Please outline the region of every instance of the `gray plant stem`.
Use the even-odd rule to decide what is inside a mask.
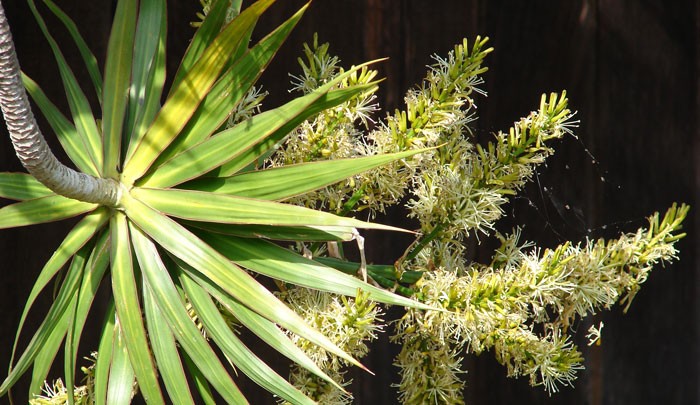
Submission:
[[[62,164],[51,151],[37,124],[28,101],[27,94],[21,80],[21,72],[9,26],[2,3],[0,1],[0,105],[15,152],[23,165],[32,176],[57,194],[73,199],[115,207],[119,204],[120,186],[115,180],[95,177],[74,170]]]

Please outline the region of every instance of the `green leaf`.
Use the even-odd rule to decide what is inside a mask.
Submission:
[[[73,20],[69,17],[51,0],[43,0],[47,6],[64,25],[71,36],[79,51],[94,87],[99,101],[101,102],[102,88],[102,79],[96,58],[79,32],[77,27]]]
[[[200,395],[203,404],[208,405],[217,405],[216,399],[215,399],[210,386],[202,373],[202,371],[192,360],[186,353],[183,353],[183,358],[194,383]]]
[[[181,403],[194,403],[186,376],[180,358],[175,339],[163,315],[151,290],[150,286],[145,285],[143,291],[145,312],[149,338],[159,371],[165,385],[167,391],[171,399],[176,399]]]
[[[109,38],[105,67],[105,80],[103,92],[103,129],[104,161],[103,172],[106,177],[117,178],[121,164],[120,160],[122,136],[125,114],[127,108],[128,94],[131,76],[131,71],[134,48],[134,40],[138,6],[138,0],[120,0],[117,4],[111,32]]]
[[[241,224],[277,225],[286,226],[327,226],[404,231],[390,226],[366,222],[346,217],[342,217],[329,213],[293,205],[197,191],[173,189],[159,189],[133,188],[131,194],[136,198],[144,202],[157,210],[174,217],[190,220],[220,223]]]
[[[298,390],[249,350],[233,332],[222,316],[219,310],[206,292],[194,283],[185,285],[187,294],[199,318],[204,325],[207,332],[229,360],[253,381],[273,394],[294,404],[314,404],[316,403]]]
[[[194,288],[198,285],[203,288],[232,314],[244,326],[278,352],[315,375],[337,387],[340,391],[346,391],[339,384],[322,371],[314,361],[310,359],[306,353],[292,342],[288,336],[273,322],[265,318],[233,299],[218,286],[198,272],[190,268],[182,262],[178,262],[176,267],[181,284],[187,289]]]
[[[105,317],[105,321],[101,332],[101,336],[97,352],[97,358],[95,362],[94,373],[94,397],[95,405],[106,405],[108,385],[110,366],[112,362],[113,354],[113,343],[115,340],[115,323],[116,317],[114,305],[114,301],[110,298]]]
[[[36,8],[34,0],[29,0],[29,6],[40,28],[47,40],[54,54],[64,86],[67,98],[77,132],[83,143],[92,162],[98,169],[102,168],[102,144],[100,134],[93,114],[86,96],[81,89],[75,76],[68,65],[57,43],[50,34],[43,19]]]
[[[40,88],[37,83],[23,73],[22,76],[23,84],[35,103],[39,108],[53,130],[67,155],[77,168],[83,172],[95,176],[99,176],[99,172],[89,152],[89,148],[82,137],[78,133],[75,127],[59,110],[48,98]]]
[[[63,339],[63,333],[54,333],[56,329],[63,330],[64,334],[67,327],[61,320],[65,320],[64,315],[68,308],[72,307],[77,299],[76,293],[82,277],[83,267],[77,264],[69,266],[65,279],[57,295],[46,316],[34,334],[27,347],[15,365],[10,367],[9,373],[7,377],[0,387],[0,397],[4,396],[8,391],[24,373],[34,361],[44,346],[48,343],[50,339]]]
[[[397,305],[420,309],[434,309],[424,304],[373,286],[359,279],[322,264],[267,241],[256,239],[249,239],[229,237],[213,234],[201,234],[200,237],[212,247],[240,266],[264,275],[293,284],[332,293],[356,297],[358,288],[368,293],[371,300],[391,305]]]
[[[292,17],[247,52],[229,69],[222,76],[203,101],[182,132],[166,150],[158,158],[154,165],[158,166],[169,159],[207,138],[223,124],[240,101],[258,78],[301,17],[307,7],[303,7]]]
[[[4,172],[0,174],[0,197],[20,201],[29,200],[49,196],[55,194],[31,175],[24,173],[16,173]]]
[[[69,233],[47,262],[38,276],[26,301],[17,330],[10,363],[13,361],[19,339],[19,336],[24,326],[28,313],[41,291],[47,286],[50,281],[67,262],[74,255],[102,228],[109,218],[109,214],[107,209],[101,208],[86,216]]]
[[[245,400],[226,370],[192,321],[164,265],[160,259],[155,245],[138,228],[131,226],[135,252],[143,273],[149,292],[153,294],[162,314],[185,351],[189,354],[202,373],[215,387],[228,403],[238,403],[245,402]]]
[[[117,316],[122,334],[129,357],[141,391],[147,403],[164,403],[154,365],[149,348],[143,323],[143,318],[138,298],[138,292],[132,260],[132,253],[128,226],[126,217],[118,211],[110,218],[111,238],[111,258],[112,290],[114,297]]]
[[[201,57],[187,73],[183,80],[175,87],[158,114],[151,127],[138,142],[133,154],[126,163],[122,175],[122,182],[130,186],[147,171],[158,156],[178,135],[209,91],[230,58],[230,49],[234,49],[263,12],[272,4],[275,0],[260,0],[248,8],[236,18],[235,23],[227,26],[204,52]]]
[[[207,48],[221,31],[225,21],[226,14],[226,10],[229,0],[214,0],[208,13],[202,24],[196,32],[189,45],[174,77],[171,90],[177,87],[185,76],[192,68]]]
[[[261,157],[269,154],[274,148],[279,143],[297,126],[307,119],[320,112],[338,105],[377,86],[378,81],[368,83],[364,85],[358,85],[330,91],[346,78],[376,61],[371,61],[352,68],[319,88],[305,97],[310,96],[318,92],[322,93],[321,97],[317,100],[300,116],[282,126],[278,130],[262,139],[251,147],[246,148],[244,152],[237,155],[223,164],[210,174],[219,177],[226,177],[238,172],[255,162]],[[286,105],[292,105],[293,101]],[[287,113],[282,111],[278,113]]]
[[[80,287],[71,325],[69,326],[66,341],[66,349],[64,354],[66,359],[65,364],[70,365],[66,370],[66,387],[71,390],[73,386],[72,379],[69,383],[69,370],[74,370],[76,361],[78,356],[78,349],[83,330],[90,310],[96,294],[108,266],[110,257],[109,246],[109,232],[103,232],[92,251],[85,266],[85,271],[83,274],[82,283]],[[72,398],[71,394],[68,399]]]
[[[112,352],[112,359],[109,374],[107,394],[107,404],[112,405],[130,405],[134,390],[135,372],[128,351],[128,345],[119,321],[114,326],[115,331],[114,336]]]
[[[355,228],[326,226],[298,226],[294,227],[265,225],[227,224],[189,221],[181,221],[188,226],[220,234],[250,238],[258,238],[285,241],[311,241],[315,242],[336,241],[351,241],[356,237]]]
[[[16,203],[0,208],[0,229],[31,225],[61,220],[73,217],[93,210],[99,206],[96,204],[82,202],[57,195],[48,196],[20,202]]]
[[[166,7],[165,0],[158,0],[154,1],[141,1],[135,37],[131,84],[129,88],[129,99],[125,137],[128,141],[128,145],[122,145],[122,150],[127,150],[125,160],[130,157],[136,144],[136,140],[143,136],[156,115],[160,106],[162,92],[165,80],[165,48],[167,25]]]
[[[259,114],[194,146],[169,160],[137,184],[142,186],[155,187],[170,187],[198,177],[226,164],[226,168],[215,171],[211,175],[224,176],[232,174],[249,164],[266,151],[271,148],[299,124],[316,113],[339,104],[374,85],[359,86],[329,91],[336,82],[334,81],[305,96],[298,98],[276,109]]]
[[[351,363],[365,369],[359,362],[340,349],[321,333],[307,325],[302,318],[291,310],[264,287],[257,282],[246,272],[233,264],[218,252],[207,245],[190,232],[168,217],[157,212],[145,204],[126,194],[122,198],[122,204],[129,218],[150,237],[173,255],[203,274],[224,289],[227,293],[263,316],[278,323],[283,327]],[[263,301],[267,305],[258,305]]]
[[[424,149],[396,153],[348,159],[338,159],[292,165],[250,172],[223,178],[202,178],[183,184],[184,188],[267,200],[281,200],[318,189],[348,178],[360,173],[386,164],[399,159],[403,159],[424,151]]]

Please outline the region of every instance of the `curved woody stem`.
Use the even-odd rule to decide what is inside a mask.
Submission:
[[[31,109],[21,78],[20,69],[12,37],[2,3],[0,1],[0,106],[16,153],[21,162],[31,175],[54,192],[63,196],[77,200],[111,206],[118,206],[120,194],[119,184],[114,180],[94,177],[74,170],[64,165],[55,157],[41,133]]]

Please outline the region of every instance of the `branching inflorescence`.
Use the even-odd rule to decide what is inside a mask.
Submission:
[[[295,198],[296,203],[344,214],[360,211],[382,212],[408,195],[407,210],[420,224],[420,237],[395,264],[396,281],[409,272],[424,276],[404,290],[420,301],[445,311],[408,310],[395,325],[392,341],[403,347],[395,362],[401,373],[400,400],[408,404],[440,403],[463,404],[462,356],[492,350],[497,360],[506,367],[509,377],[527,376],[532,385],[543,385],[549,394],[574,381],[584,359],[570,336],[570,327],[578,319],[620,303],[627,308],[654,265],[676,259],[675,241],[684,235],[678,233],[689,207],[673,205],[662,219],[654,213],[648,227],[612,240],[587,240],[581,244],[565,243],[553,249],[540,249],[530,242],[521,243],[519,228],[506,237],[495,231],[495,222],[504,215],[503,206],[530,181],[538,165],[554,152],[552,142],[571,133],[578,123],[567,106],[567,93],[543,95],[538,109],[519,120],[506,132],[499,132],[484,146],[473,140],[468,124],[476,118],[473,94],[485,94],[477,87],[482,83],[483,59],[493,49],[485,47],[487,39],[477,37],[470,49],[466,40],[443,58],[437,56],[422,84],[406,93],[404,110],[397,110],[380,123],[372,120],[375,87],[347,103],[321,113],[297,128],[267,164],[274,166],[318,160],[364,156],[426,147],[434,149],[353,177],[347,181]],[[312,46],[306,45],[301,74],[293,77],[293,90],[309,92],[342,72],[339,59],[314,37]],[[335,305],[338,312],[329,313],[329,303],[338,301],[319,292],[297,289],[285,293],[288,304],[320,327],[346,319],[351,307]],[[465,260],[465,241],[468,236],[482,237],[494,234],[502,241],[488,265]],[[311,396],[321,382],[295,367],[291,380]],[[325,403],[348,403],[352,398],[326,383],[324,393],[314,398]],[[383,326],[375,311],[361,325],[373,332],[362,336],[371,339]],[[371,82],[377,73],[366,68],[340,86]],[[337,343],[357,334],[351,323],[330,333]],[[336,377],[343,378],[338,363],[324,357],[321,363]],[[366,355],[366,346],[340,346],[359,357]],[[592,341],[600,338],[600,328],[591,332]],[[313,354],[318,348],[304,348]]]

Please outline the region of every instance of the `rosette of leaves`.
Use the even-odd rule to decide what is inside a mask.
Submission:
[[[117,4],[103,73],[72,20],[50,0],[42,3],[63,23],[80,51],[102,111],[95,111],[32,0],[28,2],[55,56],[71,112],[66,117],[28,76],[21,75],[7,21],[0,5],[0,102],[16,152],[29,173],[0,173],[0,197],[18,201],[0,209],[0,228],[18,227],[82,216],[41,270],[21,316],[9,374],[0,387],[1,397],[31,368],[30,398],[38,393],[62,345],[63,366],[68,402],[73,402],[78,346],[98,287],[105,282],[111,286],[111,302],[104,318],[90,395],[96,404],[129,403],[136,389],[148,403],[215,402],[214,390],[227,403],[246,403],[232,376],[234,368],[277,396],[294,403],[313,403],[247,348],[229,325],[230,316],[275,350],[321,378],[331,381],[283,332],[292,332],[355,365],[361,365],[291,310],[249,273],[261,274],[285,283],[352,296],[360,289],[376,302],[420,308],[426,306],[386,291],[293,252],[271,241],[353,241],[359,228],[396,229],[280,202],[287,198],[335,183],[358,173],[416,153],[410,152],[258,170],[256,165],[297,125],[319,112],[349,100],[377,83],[340,88],[338,84],[358,67],[303,96],[226,129],[226,118],[246,94],[304,12],[304,7],[255,45],[248,42],[257,20],[275,0],[259,0],[226,23],[228,1],[215,1],[193,38],[166,93],[165,85],[166,0],[120,0]],[[34,301],[65,270],[48,313],[23,351],[17,344]],[[76,170],[63,165],[52,155],[32,116],[24,86],[46,118]]]

